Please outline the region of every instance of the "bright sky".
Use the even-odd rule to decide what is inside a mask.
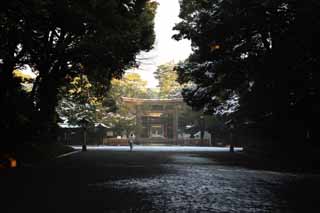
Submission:
[[[173,61],[176,63],[187,58],[191,52],[191,45],[190,41],[186,40],[182,40],[178,42],[170,38],[176,33],[172,29],[175,23],[179,22],[178,14],[180,9],[179,6],[179,0],[156,0],[159,4],[157,10],[155,18],[155,27],[156,39],[154,47],[151,51],[147,53],[143,52],[137,58],[142,60],[141,66],[135,72],[139,73],[143,79],[148,81],[148,87],[156,87],[158,83],[154,76],[153,72],[156,71],[157,67],[162,64]]]

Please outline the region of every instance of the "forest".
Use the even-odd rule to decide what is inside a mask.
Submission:
[[[304,1],[290,0],[275,1],[271,0],[230,1],[211,0],[182,0],[180,15],[181,20],[174,28],[179,32],[173,36],[178,40],[185,38],[190,39],[192,43],[193,53],[187,61],[180,63],[177,67],[179,82],[190,84],[183,91],[183,96],[186,102],[194,108],[209,114],[228,114],[234,132],[242,143],[261,149],[283,150],[319,147],[317,125],[320,110],[319,103],[319,70],[320,60],[318,51],[320,30],[319,2],[311,0]]]
[[[230,1],[211,0],[180,0],[180,20],[174,27],[176,40],[187,39],[191,40],[193,52],[188,59],[177,64],[170,63],[159,66],[155,74],[160,86],[155,89],[146,88],[146,84],[138,74],[125,74],[128,69],[139,67],[138,52],[152,50],[155,39],[154,21],[157,5],[156,1],[140,0],[132,1],[128,0],[90,1],[13,0],[2,4],[0,11],[0,81],[1,118],[0,125],[2,137],[11,139],[0,142],[2,146],[14,146],[27,141],[37,141],[43,143],[54,141],[58,124],[78,125],[81,120],[86,119],[92,122],[109,122],[117,118],[121,118],[133,121],[134,117],[125,114],[125,109],[120,107],[121,96],[144,98],[163,98],[182,97],[192,110],[213,120],[212,125],[207,122],[209,130],[214,126],[225,126],[236,142],[244,147],[263,150],[298,150],[302,147],[313,148],[319,147],[317,125],[320,110],[319,101],[319,75],[320,57],[318,53],[320,29],[319,9],[320,3],[313,0],[304,1],[290,0],[275,1],[271,0]],[[25,74],[24,70],[32,70],[33,78]],[[119,120],[114,122],[129,124]]]
[[[147,51],[151,49],[155,40],[154,27],[154,19],[157,3],[153,1],[141,0],[132,1],[128,0],[91,1],[67,1],[61,0],[55,1],[47,0],[43,1],[37,0],[15,0],[2,3],[0,10],[0,82],[1,119],[0,124],[2,137],[9,140],[1,140],[1,147],[15,146],[28,141],[37,141],[43,143],[48,143],[55,140],[55,132],[57,128],[57,124],[60,120],[56,109],[60,102],[66,100],[66,94],[84,108],[89,108],[94,103],[103,104],[110,108],[112,104],[106,97],[112,79],[120,79],[124,73],[126,69],[137,66],[136,55],[142,50]],[[37,77],[31,78],[24,74],[23,70],[30,70]],[[90,89],[91,94],[83,92]]]

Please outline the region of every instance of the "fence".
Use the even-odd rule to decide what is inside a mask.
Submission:
[[[153,145],[157,144],[166,145],[173,145],[194,146],[211,146],[209,139],[180,139],[174,140],[176,139],[156,138],[141,138],[137,140],[136,139],[135,144],[148,145]],[[87,133],[87,145],[99,145],[122,146],[128,146],[128,139],[107,138],[105,135],[93,130],[89,130]],[[70,129],[60,129],[58,136],[58,140],[62,143],[68,145],[82,145],[83,141],[83,130],[79,128],[73,128],[75,129],[68,128]]]
[[[146,145],[174,145],[193,146],[209,146],[211,145],[209,141],[210,140],[205,139],[202,141],[199,139],[180,139],[176,140],[172,139],[163,139],[141,138],[135,141],[135,144]],[[128,144],[128,139],[107,138],[104,138],[103,143],[104,145],[117,146],[127,146]]]

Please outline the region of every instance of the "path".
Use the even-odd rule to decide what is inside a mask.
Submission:
[[[42,165],[1,172],[1,193],[6,196],[1,200],[1,212],[93,212],[230,212],[320,212],[318,206],[320,199],[316,194],[320,189],[320,176],[314,175],[302,175],[254,170],[238,167],[222,165],[208,157],[208,151],[177,149],[169,151],[155,148],[136,148],[132,153],[123,148],[89,148],[89,152],[80,152]],[[214,150],[210,150],[212,154],[214,157]]]

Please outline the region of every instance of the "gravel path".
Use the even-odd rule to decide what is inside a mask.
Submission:
[[[320,198],[317,194],[320,188],[320,175],[284,173],[260,170],[255,170],[232,166],[222,165],[214,161],[214,157],[207,158],[208,152],[203,153],[196,150],[182,151],[176,150],[171,152],[160,150],[129,152],[125,150],[114,150],[98,148],[60,158],[52,162],[28,168],[22,168],[12,171],[1,171],[1,186],[3,194],[7,195],[2,201],[5,212],[219,212],[320,212],[320,208],[316,204],[320,203]]]

